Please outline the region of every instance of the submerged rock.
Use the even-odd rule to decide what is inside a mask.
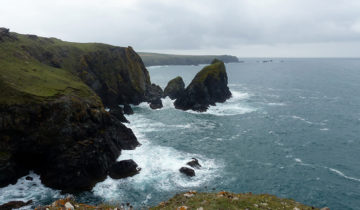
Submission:
[[[0,209],[3,210],[9,210],[16,209],[32,204],[32,202],[34,201],[30,200],[26,202],[20,201],[13,201],[6,203],[2,205],[0,205]]]
[[[182,77],[179,76],[169,81],[165,89],[164,90],[164,97],[168,97],[173,100],[178,98],[182,96],[184,94],[185,88],[185,84],[182,78]]]
[[[227,85],[228,81],[225,65],[222,61],[215,59],[212,64],[203,68],[195,77],[186,89],[184,94],[176,100],[174,104],[177,109],[187,110],[191,109],[195,111],[203,112],[207,110],[210,105],[214,105],[218,102],[224,102],[231,97],[231,93]]]
[[[186,175],[191,177],[194,176],[195,176],[195,171],[192,169],[187,167],[183,167],[179,169],[180,172]]]
[[[201,166],[196,158],[191,158],[193,159],[186,164],[190,166],[193,168],[197,168],[197,169],[201,168]]]
[[[117,162],[114,164],[112,166],[109,170],[109,176],[114,179],[119,179],[128,177],[133,176],[139,173],[140,169],[141,170],[138,166],[134,161],[130,159],[131,160],[124,160]]]

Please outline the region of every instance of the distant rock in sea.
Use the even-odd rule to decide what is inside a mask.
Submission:
[[[164,90],[164,97],[168,97],[173,100],[178,98],[182,96],[184,94],[185,88],[185,84],[182,78],[182,77],[179,76],[169,81],[165,89]]]
[[[215,105],[215,103],[220,102],[220,103],[224,102],[231,97],[231,93],[227,85],[228,83],[228,79],[226,71],[225,64],[221,61],[215,58],[212,63],[201,70],[195,77],[189,85],[185,90],[184,94],[176,100],[174,104],[176,109],[188,110],[190,109],[195,111],[204,112],[207,110],[210,105]]]

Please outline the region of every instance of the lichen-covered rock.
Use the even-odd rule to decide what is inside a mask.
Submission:
[[[182,78],[182,77],[179,76],[169,81],[165,89],[164,90],[164,97],[169,97],[173,100],[178,98],[182,96],[184,94],[185,88],[185,84]]]
[[[114,179],[119,179],[128,177],[133,176],[139,173],[140,169],[136,163],[132,160],[131,159],[129,160],[123,160],[115,163],[110,167],[109,172],[109,176]]]
[[[210,105],[214,105],[218,102],[224,102],[231,97],[231,93],[227,85],[228,81],[225,65],[222,61],[215,59],[212,64],[203,68],[195,77],[186,89],[184,94],[176,100],[174,104],[177,109],[187,110],[191,109],[195,111],[203,112],[207,110]]]

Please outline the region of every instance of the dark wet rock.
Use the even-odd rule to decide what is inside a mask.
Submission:
[[[25,179],[29,181],[32,181],[33,179],[33,178],[29,176],[28,175]]]
[[[26,202],[20,201],[13,201],[6,203],[2,205],[0,205],[0,209],[3,210],[8,210],[17,209],[32,204],[32,202],[34,201],[30,200]]]
[[[145,96],[145,100],[149,103],[151,108],[154,109],[159,109],[163,107],[163,105],[161,99],[163,95],[163,91],[160,86],[153,84],[151,84],[151,85],[147,87],[147,91]]]
[[[192,160],[187,163],[185,163],[193,168],[197,168],[197,169],[201,168],[201,166],[199,162],[196,158],[192,158]]]
[[[192,169],[187,167],[183,167],[179,169],[180,172],[186,175],[191,177],[194,176],[195,176],[195,171]]]
[[[134,113],[130,105],[126,104],[125,104],[123,109],[124,113],[124,114],[129,115],[135,114]]]
[[[195,77],[186,89],[184,94],[176,100],[174,104],[177,109],[187,110],[191,109],[195,111],[203,112],[207,110],[210,105],[215,105],[215,103],[220,102],[220,103],[224,102],[231,97],[231,93],[227,85],[228,81],[227,75],[224,63],[222,61],[215,59],[212,64],[203,68]]]
[[[121,122],[125,123],[129,123],[129,122],[124,115],[124,112],[122,108],[118,106],[111,108],[109,112],[109,113]]]
[[[178,98],[182,96],[184,94],[185,88],[185,84],[182,78],[183,77],[177,77],[169,81],[165,89],[164,90],[164,97],[169,97],[173,100]]]
[[[119,179],[133,176],[139,173],[140,169],[136,163],[132,160],[131,159],[129,160],[124,160],[117,162],[114,164],[112,166],[109,170],[109,176],[114,179]]]
[[[140,144],[130,129],[125,126],[118,120],[104,110],[101,104],[90,100],[64,96],[55,100],[38,104],[30,104],[8,106],[4,104],[0,104],[0,144],[0,186],[5,186],[10,183],[15,183],[18,178],[27,174],[29,170],[33,170],[40,175],[40,179],[44,185],[67,192],[76,192],[86,190],[91,190],[96,183],[105,179],[109,168],[113,165],[123,149],[133,149]]]

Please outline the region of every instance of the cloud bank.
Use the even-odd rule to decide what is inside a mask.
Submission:
[[[103,42],[116,45],[125,46],[132,45],[137,51],[148,51],[201,54],[222,53],[233,54],[246,57],[259,56],[304,57],[330,56],[335,57],[358,57],[360,53],[360,1],[356,0],[252,0],[141,0],[47,0],[3,0],[0,9],[0,26],[7,27],[14,31],[21,33],[29,33],[60,38],[67,41],[88,42]]]

